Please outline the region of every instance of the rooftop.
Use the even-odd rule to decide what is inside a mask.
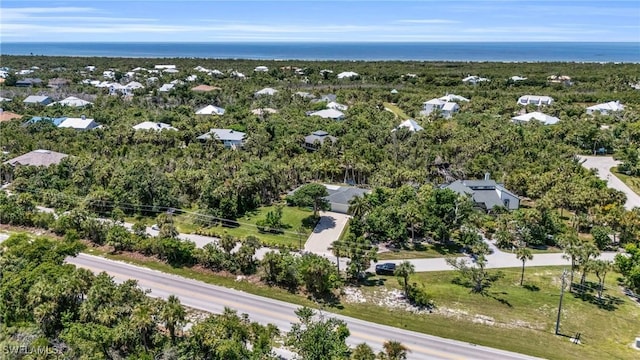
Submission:
[[[8,164],[12,166],[24,165],[31,166],[43,166],[47,167],[54,164],[58,164],[62,159],[69,155],[48,150],[38,149],[12,159],[5,161],[4,164]]]

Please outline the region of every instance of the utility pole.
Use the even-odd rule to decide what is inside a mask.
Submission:
[[[559,329],[561,316],[562,304],[565,285],[565,282],[567,274],[567,270],[565,269],[562,274],[561,279],[561,291],[558,310],[556,323],[555,332],[556,335],[560,335]]]

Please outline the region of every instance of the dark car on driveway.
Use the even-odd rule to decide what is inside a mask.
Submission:
[[[376,264],[375,271],[377,275],[393,275],[395,271],[396,267],[396,264],[392,263],[384,263],[380,264]]]

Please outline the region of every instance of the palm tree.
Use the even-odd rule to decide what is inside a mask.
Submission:
[[[349,205],[348,212],[351,215],[355,218],[363,218],[369,212],[371,208],[371,204],[370,203],[366,194],[363,196],[356,196],[349,201]]]
[[[417,201],[411,199],[404,207],[404,214],[405,220],[409,223],[411,230],[411,236],[412,242],[415,242],[415,225],[420,222],[421,218],[420,210]]]
[[[385,360],[403,360],[407,359],[408,352],[410,352],[410,350],[400,342],[393,340],[388,340],[383,345],[383,351],[379,353],[379,358]]]
[[[571,260],[571,264],[570,281],[569,291],[572,292],[572,286],[574,278],[574,273],[577,267],[577,260],[580,255],[580,240],[575,232],[572,232],[567,234],[560,239],[560,242],[564,249],[564,253],[563,258]]]
[[[517,249],[516,254],[517,257],[522,263],[521,279],[520,286],[524,285],[523,284],[524,275],[525,269],[525,265],[526,261],[531,260],[533,259],[533,255],[530,249],[529,250],[526,246],[522,246]]]
[[[403,261],[396,269],[394,273],[396,277],[402,278],[402,284],[404,288],[404,293],[406,298],[408,299],[408,295],[409,285],[408,280],[411,275],[415,273],[415,266],[408,261]]]
[[[362,344],[357,345],[352,352],[351,355],[350,359],[353,360],[375,360],[375,354],[371,348],[370,346],[365,343],[360,343]]]
[[[602,300],[602,292],[603,292],[606,275],[613,267],[612,262],[604,260],[598,259],[590,261],[589,266],[590,270],[594,272],[599,281],[598,292],[598,296],[599,300]]]
[[[153,310],[150,305],[146,304],[142,304],[135,307],[132,312],[130,322],[130,326],[139,334],[141,339],[143,343],[144,348],[148,351],[153,331],[156,325],[154,321],[154,317]]]
[[[586,276],[590,269],[588,265],[592,258],[596,258],[600,253],[599,249],[597,247],[594,242],[590,241],[588,242],[584,242],[580,248],[579,255],[578,260],[579,258],[579,265],[582,270],[581,280],[580,284],[583,285],[586,279]]]
[[[163,305],[160,314],[160,319],[165,325],[170,334],[171,340],[175,345],[175,331],[177,326],[181,326],[184,322],[186,317],[186,312],[179,300],[175,295],[171,295]]]

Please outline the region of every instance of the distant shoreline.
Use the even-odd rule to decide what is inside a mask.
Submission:
[[[546,63],[550,62],[573,63],[640,63],[640,44],[631,42],[609,43],[563,42],[519,42],[485,42],[429,43],[425,42],[403,43],[375,43],[371,42],[355,43],[330,43],[325,43],[3,43],[0,51],[0,55],[92,57],[166,59],[196,59],[286,61],[405,61],[428,62],[491,62],[514,63]]]

